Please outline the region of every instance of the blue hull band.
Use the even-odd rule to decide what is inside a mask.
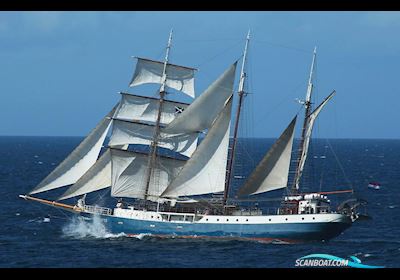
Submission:
[[[123,233],[130,235],[149,234],[157,236],[194,237],[231,237],[251,239],[266,239],[292,241],[303,241],[328,240],[337,236],[351,226],[351,222],[331,222],[297,223],[254,224],[226,224],[196,223],[181,223],[150,221],[122,218],[110,216],[100,216],[109,231],[116,234]],[[91,218],[91,214],[82,213],[81,215]]]

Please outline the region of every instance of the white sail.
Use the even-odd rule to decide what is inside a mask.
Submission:
[[[294,132],[295,125],[297,116],[296,116],[278,139],[269,150],[248,178],[242,187],[238,190],[238,196],[251,195],[270,191],[286,187],[287,185],[290,163]]]
[[[33,194],[58,188],[75,183],[81,176],[87,172],[92,165],[96,162],[111,123],[115,110],[118,106],[117,104],[90,133],[71,153],[68,157],[55,168],[37,187],[32,190],[29,194]]]
[[[106,188],[111,186],[111,159],[110,150],[108,150],[101,155],[101,156],[91,168],[73,185],[69,188],[67,190],[58,200],[63,200],[77,196],[89,193],[102,189]]]
[[[237,62],[232,65],[197,98],[191,103],[187,109],[173,120],[165,129],[166,132],[175,133],[201,131],[210,127],[222,109],[228,98],[232,95]]]
[[[333,91],[308,117],[308,122],[304,139],[303,148],[298,167],[298,175],[297,173],[295,184],[295,185],[298,190],[300,181],[303,171],[308,152],[309,145],[311,137],[313,126],[316,119],[318,115],[322,109],[326,104],[333,96],[335,93],[335,91]]]
[[[115,118],[119,119],[152,123],[156,123],[159,105],[159,99],[155,98],[148,97],[129,94],[125,93],[121,93],[121,97],[120,106],[115,114]],[[177,117],[180,113],[184,111],[189,104],[177,102],[166,100],[164,100],[163,105],[163,109],[161,115],[161,119],[160,124],[164,125],[169,123]]]
[[[160,195],[163,197],[176,198],[174,197],[214,193],[223,191],[225,186],[226,167],[227,161],[229,140],[230,122],[232,102],[232,97],[220,113],[212,127],[209,130],[206,136],[192,156],[187,162],[179,174],[169,185],[165,191]]]
[[[112,182],[111,195],[117,197],[144,198],[146,189],[146,172],[148,165],[148,155],[129,151],[124,151],[116,149],[111,149],[112,171]],[[185,162],[185,161],[164,157],[159,157],[153,170],[148,191],[148,195],[155,198],[160,196],[160,195],[181,169]]]
[[[166,69],[166,86],[182,92],[194,98],[195,97],[194,86],[194,73],[196,69],[187,67],[170,64],[168,62]],[[143,84],[151,83],[155,83],[162,84],[164,62],[157,61],[141,58],[136,58],[138,59],[133,77],[130,83],[131,87]]]
[[[131,122],[114,119],[111,138],[109,144],[111,146],[129,144],[135,144],[150,145],[153,139],[154,129],[154,125],[142,124],[144,123]],[[177,152],[189,157],[193,154],[197,146],[198,134],[197,132],[191,133],[169,134],[163,132],[163,127],[161,129],[158,142],[158,146],[164,148]]]

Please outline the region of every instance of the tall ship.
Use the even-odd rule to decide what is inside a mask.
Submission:
[[[164,61],[136,57],[137,61],[130,88],[146,84],[158,84],[157,97],[121,92],[121,99],[76,148],[42,181],[28,194],[20,195],[21,198],[69,211],[88,219],[99,217],[110,232],[133,236],[144,234],[159,236],[251,239],[270,242],[296,242],[326,240],[336,237],[352,225],[357,218],[357,209],[347,207],[333,211],[326,192],[302,193],[300,181],[304,169],[314,123],[320,112],[334,95],[335,90],[313,109],[311,101],[316,50],[314,50],[306,97],[302,103],[305,110],[293,182],[288,182],[292,157],[293,142],[297,115],[293,119],[234,194],[235,198],[256,198],[260,194],[281,189],[286,191],[275,213],[264,214],[262,210],[240,206],[234,198],[231,190],[240,116],[246,94],[245,85],[246,78],[245,67],[250,35],[250,30],[247,36],[241,63],[237,94],[234,89],[236,71],[239,61],[234,62],[195,99],[194,84],[196,69],[170,63],[172,30],[168,40]],[[112,207],[87,203],[87,195],[107,188],[114,202]],[[66,191],[55,200],[40,198],[37,194],[46,194],[64,187]],[[189,103],[173,101],[168,97],[177,94],[192,97],[193,101]],[[238,98],[236,111],[232,112],[233,98]],[[64,199],[74,202],[70,204],[63,203]],[[231,118],[233,131],[231,140]]]

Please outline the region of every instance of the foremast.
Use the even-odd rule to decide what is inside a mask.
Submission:
[[[152,142],[150,146],[150,153],[147,171],[146,180],[146,186],[144,199],[147,201],[149,187],[150,185],[150,181],[155,163],[157,154],[158,139],[160,134],[160,127],[161,115],[164,101],[165,93],[165,87],[167,79],[166,71],[169,58],[169,54],[171,46],[173,29],[171,29],[167,45],[162,75],[162,81],[161,86],[159,92],[160,97],[159,99],[159,103],[157,117],[155,125],[154,133]]]
[[[235,153],[235,147],[236,149],[238,130],[240,117],[241,109],[243,103],[243,99],[245,96],[244,85],[246,77],[246,74],[244,70],[245,65],[247,56],[248,45],[250,40],[250,29],[247,35],[245,47],[243,55],[243,59],[241,68],[239,84],[238,90],[238,94],[239,98],[237,108],[235,119],[233,138],[231,149],[231,154],[230,158],[228,162],[228,166],[226,176],[226,182],[224,191],[223,202],[223,207],[226,205],[229,193],[230,186],[233,168]]]
[[[307,89],[306,98],[303,103],[305,109],[303,126],[300,140],[295,175],[291,189],[289,193],[297,193],[299,189],[299,185],[303,170],[307,151],[308,149],[309,141],[310,140],[306,138],[312,136],[307,134],[307,129],[310,124],[310,116],[312,108],[312,104],[311,99],[313,88],[313,78],[314,68],[316,56],[316,46],[314,49],[312,62],[310,72]]]

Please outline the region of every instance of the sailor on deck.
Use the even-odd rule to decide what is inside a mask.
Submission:
[[[124,206],[124,204],[121,198],[119,199],[118,200],[118,201],[116,205],[117,208],[123,208]]]
[[[85,196],[84,196],[79,199],[78,200],[76,206],[82,209],[84,209],[85,203]]]

